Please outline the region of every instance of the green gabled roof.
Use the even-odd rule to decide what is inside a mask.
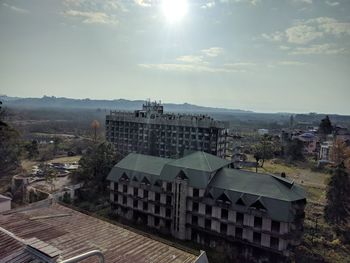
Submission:
[[[131,153],[124,158],[114,166],[108,175],[106,180],[118,181],[124,172],[128,176],[131,181],[133,177],[136,177],[139,182],[146,176],[151,183],[158,179],[165,164],[173,160],[171,159],[163,158],[146,155],[133,153]]]
[[[173,160],[171,159],[158,157],[140,154],[132,153],[130,153],[130,154],[120,161],[116,166],[120,168],[127,169],[131,169],[136,172],[140,172],[153,175],[160,175],[163,168],[165,164]]]
[[[201,171],[208,172],[210,173],[230,164],[232,162],[231,161],[224,159],[218,157],[207,153],[202,151],[198,151],[187,155],[182,158],[172,161],[170,165],[188,169]]]
[[[275,176],[267,174],[263,174],[246,171],[235,169],[226,169],[224,168],[216,174],[210,183],[210,187],[213,187],[221,189],[243,193],[248,193],[253,195],[272,198],[287,201],[294,201],[306,198],[305,197],[305,193],[303,189],[293,183],[293,182],[283,178],[279,178]]]

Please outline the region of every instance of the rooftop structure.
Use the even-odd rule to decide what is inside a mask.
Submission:
[[[176,248],[170,245],[134,232],[79,212],[55,203],[50,204],[46,201],[40,205],[33,205],[22,209],[12,210],[4,214],[0,214],[0,262],[59,262],[86,252],[96,250],[100,250],[103,254],[106,262],[207,262],[205,253],[199,254],[193,253]],[[83,262],[96,262],[96,258],[92,258]]]
[[[202,150],[218,156],[224,157],[226,153],[227,141],[227,133],[228,123],[216,121],[207,115],[195,115],[168,113],[164,113],[163,107],[160,103],[147,101],[143,106],[141,110],[137,110],[133,112],[128,112],[112,111],[106,117],[106,136],[107,140],[113,143],[118,151],[124,155],[132,152],[139,153],[148,154],[161,157],[178,157],[183,156],[185,150]]]
[[[286,256],[290,254],[292,247],[298,244],[302,235],[304,212],[306,197],[304,190],[289,179],[267,174],[262,174],[233,169],[231,162],[204,152],[195,152],[179,159],[173,159],[156,157],[139,154],[130,154],[114,166],[107,178],[110,182],[112,208],[117,214],[130,220],[141,221],[146,225],[172,235],[177,238],[185,240],[190,240],[213,247],[223,244],[233,243]]]

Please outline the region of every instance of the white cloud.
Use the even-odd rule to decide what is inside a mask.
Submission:
[[[350,35],[350,22],[340,22],[334,18],[326,17],[318,17],[306,20],[301,20],[297,21],[294,25],[288,28],[284,31],[277,31],[273,33],[269,34],[265,33],[261,35],[264,39],[274,42],[286,42],[299,45],[306,44],[330,35],[340,37],[344,35]]]
[[[261,0],[233,0],[234,2],[239,3],[249,3],[251,5],[255,6],[261,3],[263,1]]]
[[[320,54],[324,54],[328,55],[339,54],[347,53],[346,49],[337,47],[333,44],[327,44],[329,43],[326,44],[312,45],[308,47],[298,47],[293,50],[290,54],[297,55],[303,55]]]
[[[334,7],[339,5],[341,3],[337,2],[326,1],[325,3],[330,6]]]
[[[152,2],[154,1],[151,0],[134,0],[134,1],[137,5],[145,7],[149,7],[152,6]]]
[[[306,65],[306,63],[298,61],[295,61],[290,60],[286,61],[281,61],[277,62],[278,65],[289,66],[299,66]]]
[[[220,55],[224,52],[224,49],[220,47],[212,47],[210,48],[201,50],[202,53],[209,57],[216,57]]]
[[[73,17],[81,18],[83,23],[90,24],[107,24],[114,25],[118,24],[118,21],[115,16],[106,14],[107,13],[101,12],[86,12],[74,10],[69,10],[65,12],[65,15]]]
[[[221,67],[213,67],[204,65],[182,64],[174,63],[170,63],[168,64],[139,64],[140,67],[147,69],[154,69],[164,71],[178,71],[182,72],[201,73],[227,73],[244,72],[243,70],[239,70],[231,68]]]
[[[3,7],[4,6],[16,12],[24,14],[29,13],[29,10],[17,7],[16,6],[7,4],[8,3],[3,3]]]
[[[312,4],[313,2],[313,0],[293,0],[293,2],[298,3]]]
[[[207,9],[211,8],[215,6],[215,1],[211,1],[207,3],[206,3],[201,6],[202,9]]]
[[[280,47],[279,45],[280,50],[289,50],[292,48],[288,46],[281,45]]]
[[[204,61],[202,56],[184,55],[186,56],[181,56],[175,59],[177,60],[177,61],[186,63],[201,64],[208,64],[208,62]]]
[[[271,34],[267,34],[263,33],[262,36],[264,39],[275,42],[279,42],[283,40],[285,36],[285,33],[283,32],[277,31]]]
[[[305,44],[323,36],[323,32],[319,31],[314,27],[302,24],[301,24],[294,26],[287,29],[286,32],[287,41],[290,43],[301,44]]]

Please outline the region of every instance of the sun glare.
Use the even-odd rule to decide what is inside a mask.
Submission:
[[[187,13],[188,5],[187,0],[163,0],[162,3],[162,8],[164,15],[168,21],[168,22],[172,23],[180,21],[186,14]]]

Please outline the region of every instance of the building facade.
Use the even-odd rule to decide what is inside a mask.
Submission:
[[[216,121],[206,115],[192,115],[164,113],[163,106],[158,103],[148,101],[143,106],[142,110],[137,110],[133,112],[120,112],[112,111],[106,117],[106,139],[115,145],[117,151],[124,155],[132,152],[152,155],[162,157],[171,157],[175,158],[183,156],[185,151],[204,151],[221,157],[225,157],[227,146],[227,133],[228,123]]]
[[[234,169],[230,161],[202,152],[196,152],[179,159],[173,159],[156,157],[139,154],[130,154],[118,163],[111,171],[107,178],[110,182],[110,198],[112,209],[117,215],[158,230],[182,240],[190,240],[211,247],[221,246],[225,244],[242,246],[252,253],[256,250],[283,257],[289,256],[294,246],[299,244],[303,231],[304,208],[306,203],[305,193],[301,188],[287,179],[265,174],[261,174]]]

